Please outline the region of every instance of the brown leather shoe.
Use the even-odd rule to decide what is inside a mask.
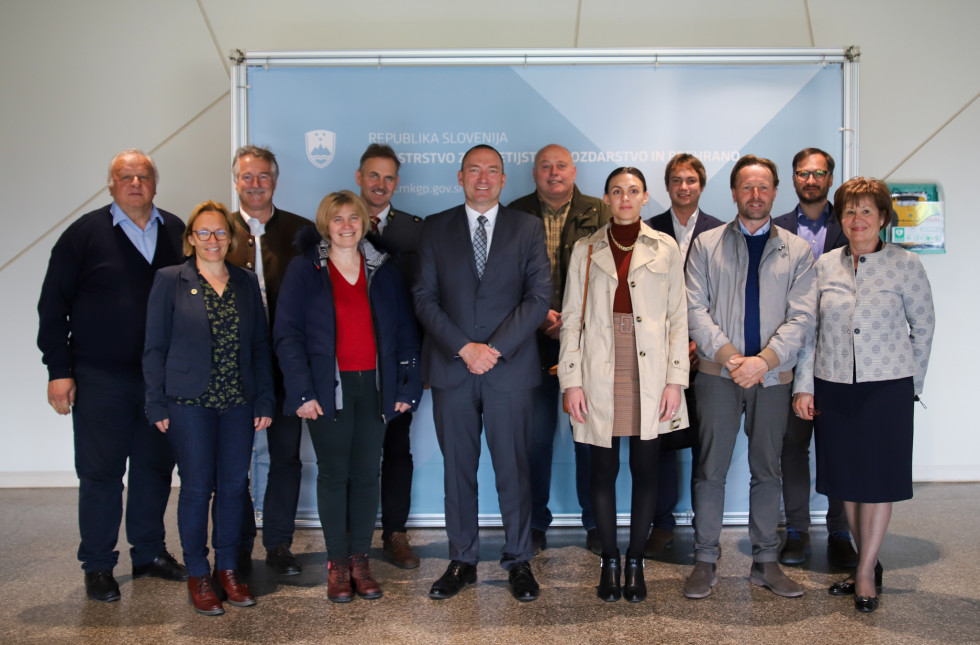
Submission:
[[[188,586],[189,598],[196,612],[205,615],[215,616],[224,614],[224,610],[222,604],[215,591],[212,584],[212,579],[208,574],[201,577],[196,577],[192,576],[188,578]]]
[[[388,561],[398,567],[404,569],[413,569],[420,567],[420,558],[412,548],[409,543],[409,538],[406,532],[395,532],[383,540],[383,554]]]
[[[247,607],[256,605],[256,600],[251,594],[246,584],[239,579],[237,570],[231,569],[229,570],[215,570],[213,576],[219,588],[221,597],[234,606],[241,607]]]
[[[645,545],[644,553],[644,557],[649,558],[659,558],[664,556],[666,551],[672,547],[674,543],[674,531],[660,528],[653,528]]]
[[[337,603],[345,603],[353,600],[353,591],[351,585],[350,559],[347,559],[328,560],[328,589],[327,591],[328,599]]]
[[[368,554],[357,554],[350,557],[350,568],[351,586],[358,596],[367,599],[374,599],[381,598],[383,593],[379,584],[374,578],[369,567],[369,558]]]

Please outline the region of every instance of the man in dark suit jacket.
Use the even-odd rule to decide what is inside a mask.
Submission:
[[[672,236],[678,244],[686,264],[692,243],[701,232],[720,226],[723,222],[699,209],[699,200],[706,183],[706,172],[702,162],[693,155],[682,153],[673,157],[666,166],[664,179],[671,205],[668,210],[645,221],[651,228]],[[673,514],[679,498],[678,477],[678,456],[675,451],[661,450],[659,463],[657,501],[652,529],[645,548],[644,556],[654,558],[661,557],[673,544],[673,535],[676,522]],[[697,433],[697,408],[694,390],[698,359],[694,342],[689,340],[690,370],[690,384],[685,393],[692,432]],[[697,466],[699,449],[696,445],[692,450],[692,482]]]
[[[81,539],[78,554],[84,573],[86,593],[93,600],[108,602],[120,600],[120,590],[112,572],[119,558],[116,548],[123,511],[123,474],[128,470],[126,536],[131,544],[132,578],[152,576],[173,580],[187,580],[187,571],[167,552],[163,519],[171,489],[174,458],[167,438],[147,421],[142,367],[147,301],[156,269],[180,263],[184,223],[174,215],[153,206],[158,176],[154,162],[140,150],[126,150],[116,155],[110,164],[108,186],[113,203],[82,216],[68,228],[53,247],[38,305],[39,321],[38,345],[49,373],[48,402],[58,414],[72,416],[76,470],[79,480],[78,520]]]
[[[238,149],[233,160],[233,177],[241,211],[234,213],[236,246],[225,258],[230,263],[256,272],[267,311],[270,334],[274,323],[279,290],[287,266],[297,254],[294,241],[299,231],[312,225],[308,219],[273,207],[273,198],[278,177],[278,167],[275,156],[269,149],[249,145]],[[273,361],[273,374],[277,404],[273,422],[266,433],[269,456],[269,469],[263,504],[263,545],[266,550],[266,563],[282,576],[301,573],[301,563],[290,550],[295,529],[295,520],[301,484],[301,468],[300,449],[303,420],[296,416],[283,414],[282,405],[284,395],[283,378],[277,362]],[[246,574],[251,568],[251,554],[256,531],[251,493],[246,490],[239,569]]]
[[[535,391],[531,462],[532,512],[531,536],[535,556],[547,546],[546,533],[553,519],[549,507],[554,441],[558,420],[558,402],[560,391],[557,375],[549,374],[550,368],[557,364],[559,348],[558,336],[561,328],[561,310],[566,278],[572,250],[576,241],[595,232],[609,220],[610,211],[601,199],[581,194],[575,183],[577,172],[570,152],[560,145],[550,144],[537,151],[532,172],[537,191],[511,202],[510,208],[527,212],[542,220],[545,226],[546,247],[551,265],[552,291],[548,316],[536,333],[541,360],[542,382]],[[586,547],[597,554],[601,553],[592,510],[590,477],[591,453],[585,444],[575,443],[576,490],[582,513],[582,523],[587,532]]]
[[[393,253],[407,288],[412,286],[417,269],[418,253],[423,227],[423,219],[394,209],[391,205],[391,199],[398,186],[400,161],[391,146],[373,143],[363,152],[355,179],[372,221],[372,233],[381,237],[380,246]],[[383,554],[393,565],[407,569],[417,568],[421,561],[410,545],[406,527],[411,505],[412,480],[414,470],[410,441],[410,430],[413,417],[411,410],[396,416],[387,424],[384,438],[381,474],[381,503]]]
[[[505,183],[502,156],[491,146],[479,145],[467,151],[457,178],[465,194],[465,204],[427,218],[419,259],[419,274],[413,290],[417,315],[426,333],[423,346],[423,379],[432,386],[436,432],[445,463],[445,515],[451,562],[445,574],[433,584],[429,596],[436,599],[448,598],[475,581],[479,549],[477,482],[481,428],[485,428],[493,465],[505,536],[501,566],[509,572],[511,592],[520,601],[536,600],[540,591],[531,571],[529,451],[533,388],[541,382],[535,331],[547,315],[551,292],[550,265],[545,251],[543,223],[527,214],[499,206],[499,195]]]
[[[847,245],[847,240],[833,212],[833,207],[828,198],[833,181],[834,159],[827,153],[817,148],[806,148],[797,153],[793,160],[793,182],[800,202],[792,211],[773,219],[774,224],[798,235],[810,243],[815,261],[822,253]],[[790,408],[781,459],[783,498],[786,521],[785,541],[778,560],[784,564],[802,564],[810,553],[810,495],[811,489],[809,449],[813,432],[813,422],[798,418]],[[843,568],[856,568],[858,557],[852,545],[848,522],[842,500],[830,500],[827,515],[828,541],[827,545],[828,559],[836,566]]]

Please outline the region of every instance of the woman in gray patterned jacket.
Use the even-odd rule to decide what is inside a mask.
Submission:
[[[816,264],[818,288],[818,320],[816,340],[802,350],[794,388],[794,412],[804,419],[816,418],[817,492],[843,500],[860,558],[855,574],[829,587],[831,595],[854,595],[855,609],[866,614],[878,608],[883,572],[877,558],[891,515],[893,502],[912,498],[913,403],[922,390],[934,332],[935,318],[930,284],[917,255],[879,239],[891,212],[890,189],[880,180],[857,177],[845,182],[835,193],[833,208],[850,244],[823,255]]]

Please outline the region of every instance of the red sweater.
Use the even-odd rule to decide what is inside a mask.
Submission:
[[[364,266],[361,261],[358,278],[355,284],[351,285],[332,262],[328,260],[328,268],[332,286],[336,323],[336,354],[339,371],[363,371],[376,369],[376,348]]]

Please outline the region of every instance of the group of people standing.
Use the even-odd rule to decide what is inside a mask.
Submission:
[[[678,490],[677,453],[662,448],[662,437],[691,425],[694,437],[695,566],[683,589],[689,598],[704,598],[715,583],[727,472],[743,415],[749,439],[751,582],[788,597],[804,592],[776,563],[801,563],[809,552],[808,511],[792,507],[788,481],[809,486],[809,440],[816,422],[818,490],[844,506],[857,553],[845,523],[831,528],[831,555],[857,571],[829,589],[833,595],[853,594],[859,611],[874,611],[883,571],[877,557],[894,502],[911,496],[912,401],[922,388],[934,324],[929,283],[916,255],[879,240],[891,210],[887,186],[857,177],[845,183],[828,205],[834,160],[821,150],[804,149],[792,162],[799,207],[776,221],[769,216],[779,182],[775,163],[752,155],[739,158],[730,176],[737,217],[726,225],[697,207],[707,177],[702,163],[686,153],[669,161],[664,177],[672,208],[643,223],[640,213],[650,197],[642,171],[624,166],[609,173],[601,200],[580,193],[570,152],[554,143],[538,151],[533,171],[536,191],[505,207],[498,202],[506,180],[501,154],[482,144],[467,151],[457,175],[466,203],[423,220],[391,209],[400,163],[392,148],[372,143],[354,175],[361,195],[342,190],[323,197],[313,222],[272,206],[279,167],[271,151],[250,145],[236,152],[232,171],[242,210],[233,214],[213,200],[199,205],[184,224],[153,205],[157,170],[147,155],[128,149],[110,163],[111,205],[83,216],[56,243],[42,291],[38,342],[49,370],[48,402],[61,414],[72,412],[80,490],[81,559],[89,598],[110,602],[120,597],[112,572],[121,513],[122,474],[129,462],[127,526],[135,574],[187,581],[194,610],[209,615],[256,603],[246,583],[256,534],[248,474],[254,432],[267,430],[271,466],[262,513],[266,563],[283,576],[302,571],[291,547],[299,489],[301,420],[306,420],[317,458],[317,504],[328,555],[328,598],[335,602],[383,596],[368,559],[380,493],[384,556],[401,568],[420,565],[406,534],[412,475],[409,429],[424,383],[431,387],[436,435],[445,461],[445,509],[450,565],[428,592],[432,599],[448,599],[475,582],[479,550],[477,471],[483,431],[491,454],[505,539],[501,561],[515,599],[533,602],[541,593],[529,563],[547,544],[551,463],[560,391],[574,432],[577,488],[588,547],[602,557],[597,595],[605,601],[646,599],[642,558],[671,547]],[[628,437],[633,484],[628,545],[623,562],[615,536],[620,437]],[[175,461],[181,476],[178,522],[186,569],[166,551],[162,520]],[[785,496],[788,527],[782,550],[777,530],[781,495]],[[208,561],[208,519],[213,497],[213,570]]]

